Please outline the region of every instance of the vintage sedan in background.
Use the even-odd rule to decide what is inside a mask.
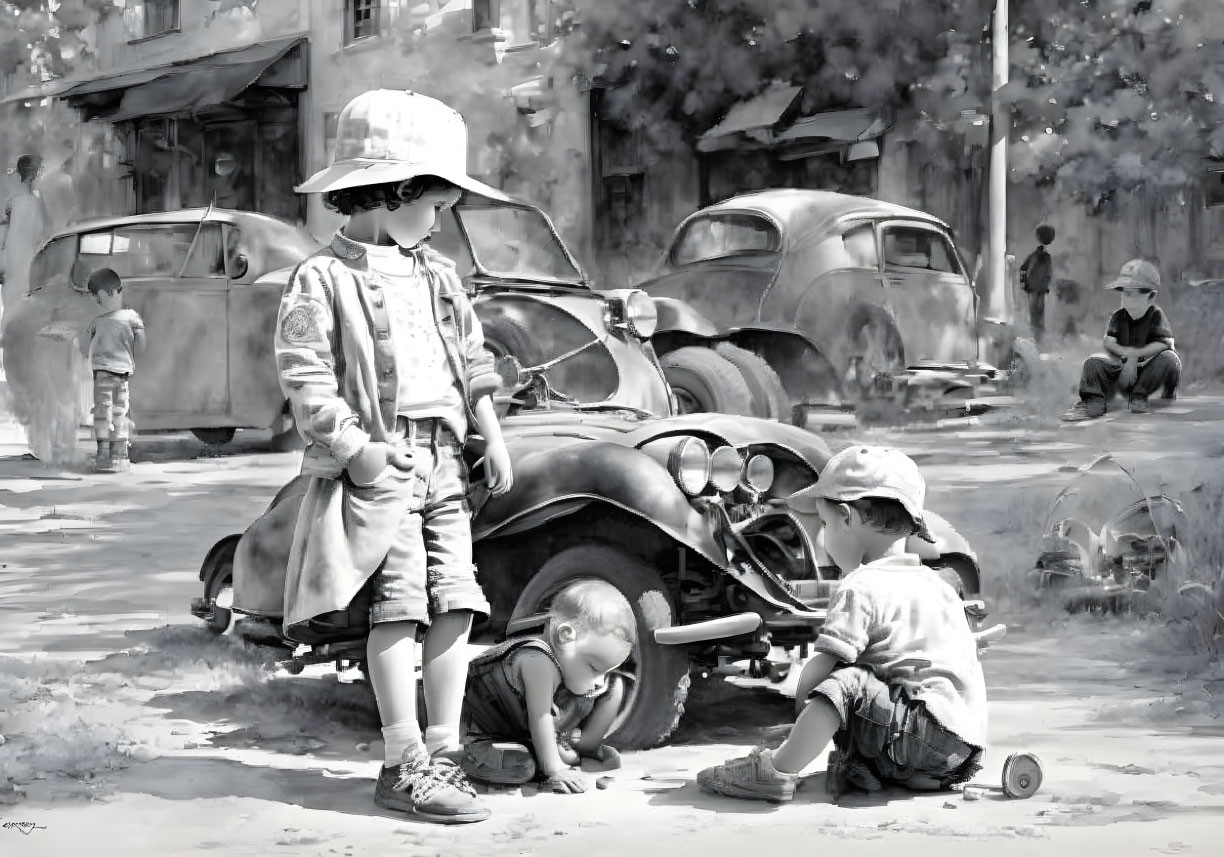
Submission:
[[[77,423],[64,415],[84,406],[76,398],[82,386],[89,387],[87,365],[79,356],[87,351],[87,328],[100,309],[85,287],[91,271],[111,267],[123,280],[125,305],[136,310],[146,323],[147,350],[138,357],[130,388],[131,418],[144,431],[191,430],[206,442],[227,442],[237,428],[270,428],[283,439],[291,439],[292,427],[278,383],[270,333],[280,303],[280,287],[260,280],[262,274],[294,264],[318,247],[303,229],[260,214],[211,208],[158,213],[84,222],[49,239],[32,262],[30,294],[7,311],[3,339],[5,367],[19,417],[26,422],[32,439],[75,429]],[[49,388],[59,393],[58,402],[47,401]],[[58,430],[38,423],[58,419]]]
[[[868,198],[823,191],[788,189],[744,194],[702,209],[681,222],[654,278],[638,285],[655,299],[659,317],[655,346],[683,410],[735,412],[791,420],[795,406],[835,404],[854,400],[876,386],[913,369],[948,380],[955,375],[992,379],[998,372],[988,361],[1006,360],[1006,329],[999,334],[1000,347],[981,352],[978,296],[947,225],[929,214]]]

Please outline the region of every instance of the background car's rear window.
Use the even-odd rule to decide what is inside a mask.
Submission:
[[[781,237],[777,228],[766,218],[748,214],[715,214],[690,220],[675,242],[671,255],[674,264],[683,265],[740,254],[777,252],[781,245]]]
[[[200,229],[197,223],[121,227],[104,231],[85,233],[80,236],[79,258],[82,267],[89,271],[109,266],[122,278],[177,277],[181,274],[190,277],[207,277],[223,275],[224,261],[219,225],[210,223]],[[185,266],[190,251],[192,261]]]

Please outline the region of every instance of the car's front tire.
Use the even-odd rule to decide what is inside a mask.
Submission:
[[[690,684],[688,651],[683,647],[660,645],[654,641],[653,630],[677,624],[676,612],[659,571],[637,558],[611,545],[593,542],[572,546],[550,558],[525,586],[513,611],[512,621],[545,612],[552,598],[568,585],[586,579],[599,579],[616,586],[632,606],[637,625],[637,638],[633,653],[623,669],[628,680],[625,702],[609,736],[609,744],[624,750],[649,749],[663,744],[675,729],[682,715]]]
[[[752,415],[763,419],[790,422],[792,418],[792,409],[788,395],[777,373],[760,355],[730,343],[723,342],[716,347],[716,353],[726,359],[739,370],[750,390],[752,397]]]
[[[208,445],[223,445],[230,442],[235,437],[236,429],[235,428],[210,428],[192,429],[191,432],[198,440]]]

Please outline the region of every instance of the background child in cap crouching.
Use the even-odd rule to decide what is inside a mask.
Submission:
[[[137,311],[123,306],[121,278],[111,268],[103,268],[91,273],[86,287],[103,311],[89,326],[89,358],[94,380],[94,423],[97,446],[95,469],[105,472],[126,470],[129,466],[129,380],[134,371],[134,356],[144,351],[146,341],[144,323]]]
[[[1064,421],[1077,422],[1096,418],[1106,414],[1108,400],[1117,392],[1128,394],[1130,411],[1147,414],[1149,395],[1160,389],[1165,400],[1175,399],[1181,372],[1181,361],[1174,349],[1173,333],[1163,310],[1154,302],[1162,280],[1155,265],[1142,259],[1133,259],[1123,265],[1117,278],[1105,287],[1120,292],[1121,306],[1110,316],[1103,342],[1107,355],[1092,355],[1084,361],[1079,389],[1080,401],[1062,416]]]
[[[898,450],[854,446],[833,457],[815,485],[791,500],[800,511],[817,510],[825,523],[825,549],[846,573],[833,597],[813,656],[800,675],[796,699],[801,712],[789,737],[776,751],[758,747],[748,756],[700,772],[698,782],[705,790],[746,799],[783,800],[792,799],[800,772],[833,740],[838,750],[839,770],[829,773],[870,792],[892,783],[919,790],[936,790],[967,781],[980,770],[987,718],[985,685],[974,638],[962,602],[951,586],[904,549],[911,533],[931,541],[922,516],[926,485],[914,462]]]

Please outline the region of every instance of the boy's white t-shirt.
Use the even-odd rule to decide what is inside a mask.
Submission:
[[[813,649],[838,657],[841,661],[867,667],[884,683],[902,686],[914,701],[922,701],[940,724],[971,745],[984,749],[987,723],[987,703],[984,677],[962,600],[951,586],[912,554],[898,554],[861,566],[842,579],[830,602],[827,619]]]
[[[398,415],[413,419],[439,418],[444,420],[459,438],[465,437],[467,419],[462,396],[449,361],[434,315],[431,289],[425,272],[418,270],[415,257],[400,252],[397,245],[365,245],[371,271],[383,278],[398,371]]]

